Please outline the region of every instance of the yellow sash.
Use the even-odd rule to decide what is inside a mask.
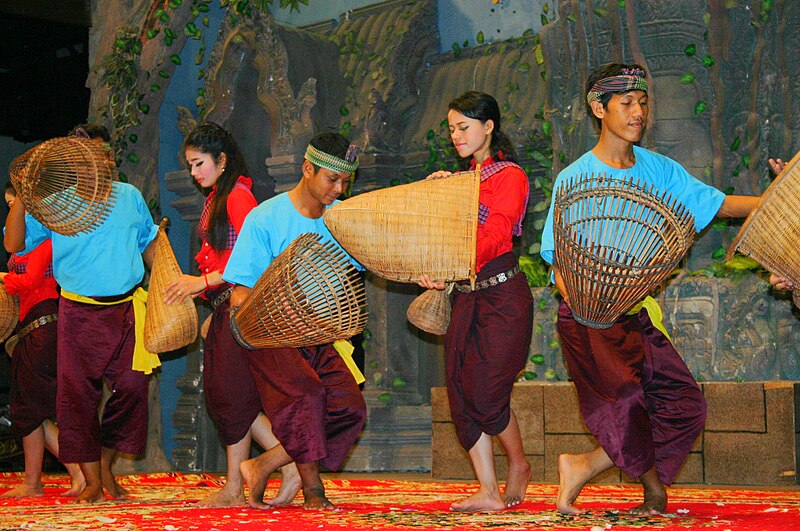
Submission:
[[[338,340],[333,343],[333,346],[342,358],[355,379],[357,384],[361,384],[365,381],[365,377],[361,372],[353,359],[352,354],[354,351],[353,345],[347,340]]]
[[[66,298],[80,303],[98,305],[112,305],[119,304],[124,302],[133,301],[133,305],[135,322],[135,343],[133,356],[132,369],[147,374],[151,374],[153,369],[161,365],[160,359],[157,354],[148,352],[144,345],[144,325],[145,321],[146,305],[148,294],[149,293],[139,286],[132,295],[124,299],[112,302],[101,302],[89,297],[88,297],[61,289],[61,295]]]
[[[653,325],[671,342],[671,339],[663,323],[663,312],[655,299],[650,296],[648,296],[632,308],[628,313],[629,316],[638,313],[643,307],[647,312],[649,317]]]

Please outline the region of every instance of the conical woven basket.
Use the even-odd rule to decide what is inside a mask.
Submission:
[[[18,323],[19,315],[19,306],[18,297],[7,292],[3,284],[0,283],[0,342],[5,341],[11,334]]]
[[[554,261],[562,276],[574,317],[579,322],[592,328],[608,328],[670,274],[688,250],[694,238],[694,220],[690,212],[669,194],[644,185],[630,178],[621,179],[592,174],[578,176],[573,180],[562,183],[555,192],[554,219]]]
[[[738,251],[751,257],[768,270],[787,279],[795,285],[793,299],[796,306],[800,307],[800,233],[800,152],[784,168],[763,194],[757,206],[748,216],[728,249],[727,260]]]
[[[187,296],[181,303],[165,304],[164,299],[164,289],[172,281],[181,275],[181,271],[170,243],[164,229],[166,217],[160,225],[156,239],[150,281],[144,335],[144,344],[148,351],[154,353],[168,352],[192,343],[197,337],[199,322],[196,306],[192,298]]]
[[[116,172],[114,164],[107,156],[101,145],[91,140],[78,137],[63,137],[49,140],[24,153],[12,162],[10,169],[11,178],[29,213],[45,226],[62,235],[73,235],[84,232],[90,232],[101,224],[113,206],[114,198],[112,183]]]
[[[451,316],[450,289],[440,290],[432,289],[424,292],[412,301],[407,310],[407,319],[416,327],[426,332],[436,335],[445,335],[449,326]]]
[[[264,348],[292,348],[324,344],[351,337],[365,329],[368,317],[364,284],[346,253],[332,242],[322,243],[320,234],[306,233],[296,239],[268,267],[231,319],[231,328],[234,336],[241,345],[249,349]]]
[[[365,193],[346,200],[328,209],[324,217],[325,224],[339,242],[357,261],[381,277],[398,282],[417,282],[425,273],[434,281],[452,281],[474,278],[476,265],[476,248],[478,219],[479,171],[457,173],[447,178],[426,180]]]

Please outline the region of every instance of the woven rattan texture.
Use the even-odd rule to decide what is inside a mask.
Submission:
[[[346,253],[332,242],[322,243],[320,234],[307,233],[300,236],[269,265],[231,320],[231,328],[237,340],[246,348],[292,348],[324,344],[351,337],[365,329],[368,317],[364,283]]]
[[[195,303],[191,297],[187,297],[181,303],[165,304],[164,299],[164,289],[172,281],[181,275],[181,270],[162,224],[156,237],[153,264],[150,279],[147,309],[145,320],[144,342],[148,352],[161,353],[172,351],[192,343],[197,336],[199,321]]]
[[[348,199],[328,209],[324,217],[326,225],[337,240],[352,256],[369,270],[386,279],[402,282],[417,282],[424,273],[438,281],[450,281],[467,279],[474,275],[478,217],[478,199],[480,180],[478,172],[460,172],[446,178],[425,180],[366,193]]]
[[[112,183],[116,172],[115,167],[100,144],[88,139],[76,137],[65,137],[48,140],[17,157],[10,166],[10,176],[29,213],[44,225],[60,235],[72,235],[91,231],[101,224],[113,206],[114,198]]]
[[[447,331],[450,322],[451,314],[451,306],[449,290],[438,290],[432,289],[424,292],[412,301],[407,310],[407,319],[416,327],[426,332],[436,335],[444,335]]]
[[[670,194],[647,187],[630,178],[610,178],[605,175],[588,174],[562,183],[555,192],[554,221],[554,261],[562,276],[574,317],[581,323],[594,328],[607,328],[666,278],[678,264],[691,245],[694,234],[693,216]]]
[[[9,294],[5,289],[4,285],[0,282],[0,342],[5,341],[11,334],[18,323],[19,315],[19,305],[17,296]]]
[[[748,216],[728,250],[728,260],[737,251],[750,256],[768,270],[789,280],[796,286],[793,298],[796,306],[800,306],[800,205],[800,153],[798,153],[785,167],[763,194],[758,205]]]

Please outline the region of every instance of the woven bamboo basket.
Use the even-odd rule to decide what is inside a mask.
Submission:
[[[19,304],[17,296],[9,294],[2,283],[0,283],[0,342],[5,341],[11,334],[18,323],[19,315]]]
[[[768,270],[787,279],[794,284],[793,299],[795,305],[800,307],[800,252],[799,248],[800,228],[800,151],[784,168],[763,194],[757,206],[748,216],[728,249],[727,260],[738,251],[751,257]]]
[[[476,248],[478,217],[479,171],[457,173],[443,179],[430,179],[361,194],[346,200],[328,209],[324,216],[325,223],[335,238],[356,260],[379,276],[394,281],[416,283],[425,273],[434,281],[452,281],[474,278],[476,265]]]
[[[451,316],[450,289],[442,290],[431,289],[424,292],[412,301],[407,310],[407,319],[416,327],[426,332],[436,335],[445,335],[449,326]]]
[[[608,328],[670,274],[688,250],[694,238],[694,219],[690,212],[678,201],[669,194],[644,185],[630,178],[611,178],[605,175],[590,174],[562,183],[555,192],[554,217],[554,262],[561,274],[575,319],[584,325],[595,328]]]
[[[115,199],[112,184],[116,172],[114,164],[107,156],[101,145],[94,141],[78,137],[53,138],[20,155],[11,164],[10,173],[16,189],[30,214],[44,225],[60,235],[72,235],[92,231],[104,221],[112,207]]]
[[[364,329],[368,318],[364,285],[346,253],[332,242],[322,242],[319,234],[307,233],[297,238],[269,266],[257,282],[250,294],[231,318],[231,328],[234,336],[241,345],[249,349],[272,348],[294,348],[324,344],[351,337]]]
[[[195,303],[191,297],[186,297],[181,303],[165,304],[163,297],[164,289],[172,281],[181,275],[181,271],[165,231],[166,217],[160,225],[156,239],[150,281],[144,335],[144,344],[149,352],[160,353],[172,351],[189,344],[197,337],[199,321]]]

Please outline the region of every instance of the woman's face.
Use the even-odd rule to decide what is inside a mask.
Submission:
[[[185,149],[185,155],[186,161],[189,167],[190,173],[197,183],[203,188],[210,188],[214,186],[223,172],[225,167],[226,157],[224,153],[220,153],[219,160],[215,160],[211,154],[200,151],[190,146]]]
[[[451,109],[448,113],[448,122],[451,139],[460,157],[465,158],[470,157],[474,157],[478,163],[482,163],[490,154],[491,135],[494,125],[492,120],[488,120],[484,123],[477,119],[467,117],[455,110]]]
[[[8,207],[12,207],[16,199],[15,195],[8,191],[6,191],[5,194],[5,201]]]

